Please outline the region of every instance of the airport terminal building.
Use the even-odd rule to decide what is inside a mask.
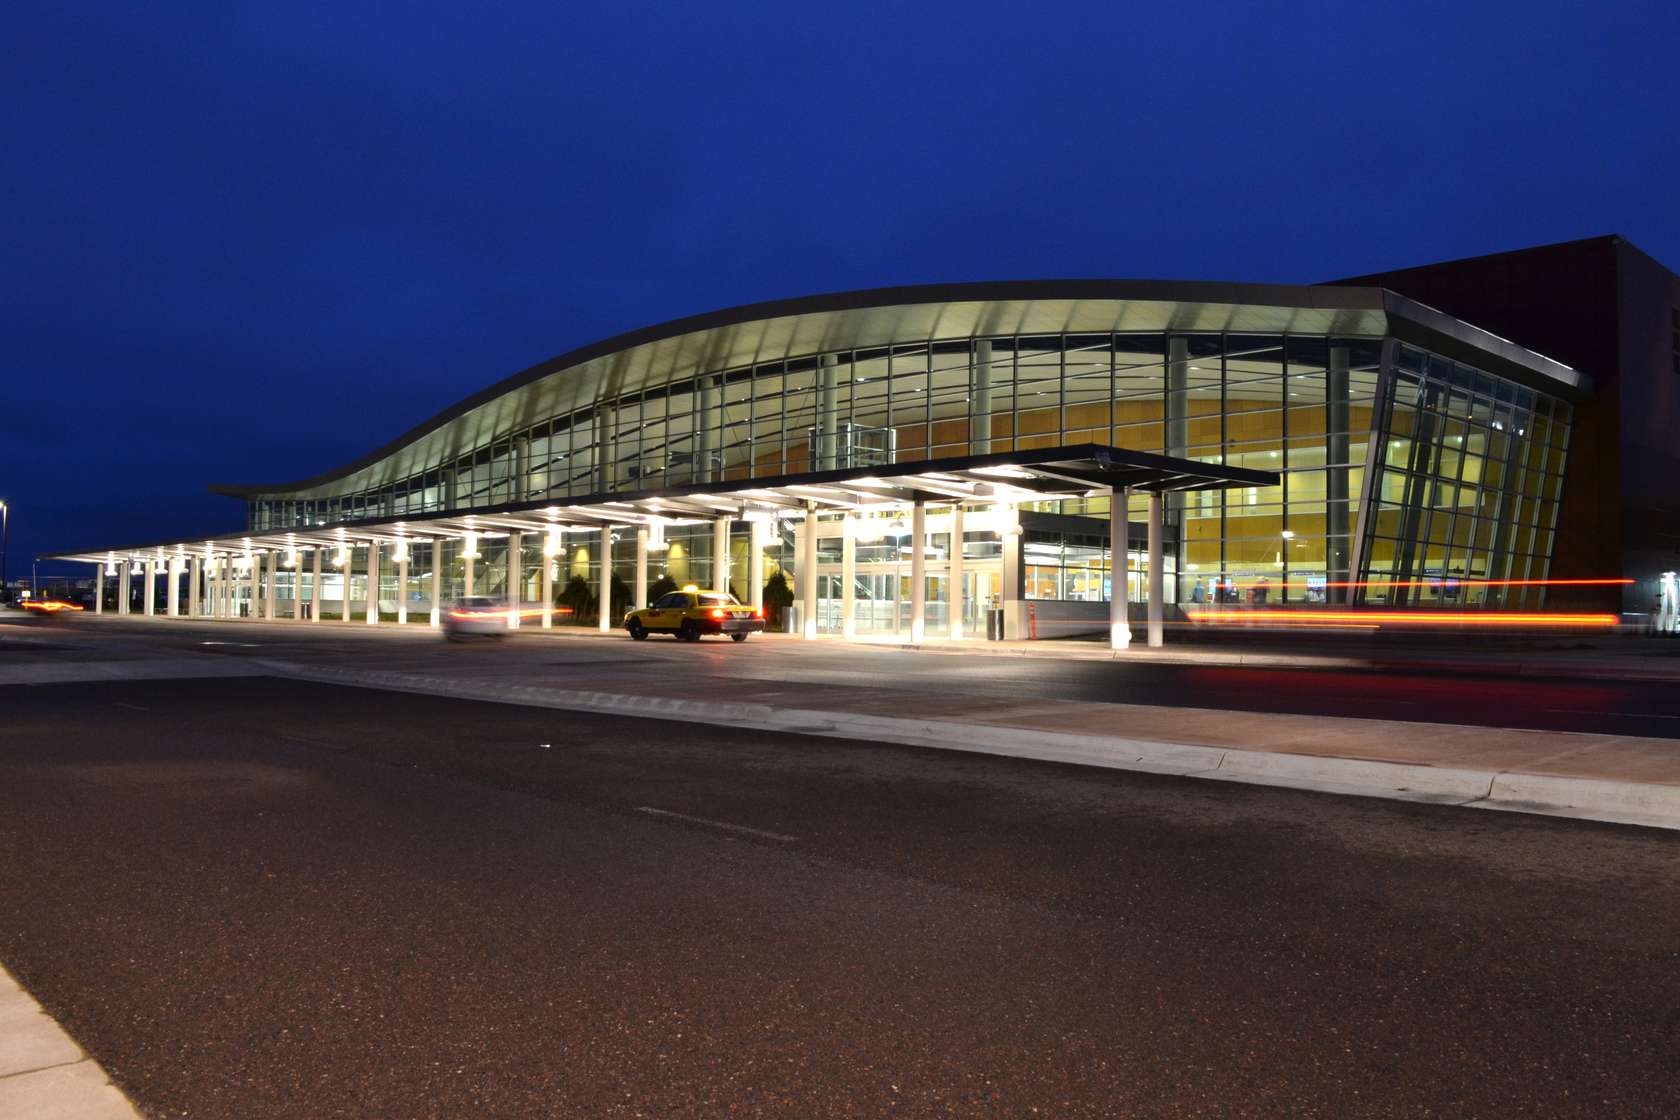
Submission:
[[[880,289],[751,305],[653,326],[573,351],[496,383],[356,461],[300,481],[213,486],[246,504],[244,531],[64,555],[96,564],[116,609],[216,617],[437,621],[439,607],[465,595],[511,598],[548,625],[568,585],[587,588],[603,629],[665,580],[726,589],[759,604],[785,581],[804,634],[973,637],[999,627],[1011,638],[1105,628],[1123,646],[1135,612],[1158,643],[1162,619],[1289,604],[1308,611],[1670,611],[1680,538],[1674,495],[1680,410],[1680,280],[1619,238],[1602,238],[1319,286],[1098,280],[979,283]]]

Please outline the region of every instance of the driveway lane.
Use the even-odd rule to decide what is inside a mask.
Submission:
[[[104,622],[82,627],[67,622],[55,632],[96,654],[107,649],[129,657],[159,648],[235,657],[304,661],[314,665],[480,676],[505,681],[533,678],[608,689],[628,671],[697,680],[738,695],[776,686],[857,685],[941,694],[1120,703],[1603,733],[1669,739],[1680,738],[1680,688],[1665,680],[1582,680],[1410,670],[1387,672],[916,654],[768,641],[684,643],[549,639],[539,633],[519,634],[506,642],[447,644],[418,626],[409,630],[176,623],[166,625]]]

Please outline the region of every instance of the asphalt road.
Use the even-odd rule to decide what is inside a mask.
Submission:
[[[426,630],[329,626],[124,623],[74,620],[54,626],[0,628],[0,655],[9,635],[30,634],[66,644],[66,656],[148,656],[158,651],[203,652],[369,667],[459,671],[513,679],[522,673],[606,686],[624,671],[653,672],[672,678],[698,678],[734,695],[749,696],[754,681],[866,686],[930,692],[1155,705],[1680,738],[1680,686],[1670,679],[1570,679],[1432,670],[1425,663],[1406,671],[1241,667],[922,654],[776,641],[678,643],[658,638],[633,645],[626,636],[603,646],[586,639],[563,641],[525,633],[499,645],[450,646]],[[1637,663],[1636,658],[1606,658],[1605,665]],[[1638,647],[1666,652],[1678,645]]]
[[[1223,1116],[1314,1117],[1675,1116],[1680,1105],[1680,836],[1645,830],[1062,767],[977,756],[353,690],[269,678],[10,687],[0,699],[0,957],[153,1117]]]

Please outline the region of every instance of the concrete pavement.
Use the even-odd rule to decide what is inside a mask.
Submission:
[[[4,969],[0,966],[0,1116],[10,1120],[139,1120],[139,1115],[122,1092],[112,1085],[105,1073]]]

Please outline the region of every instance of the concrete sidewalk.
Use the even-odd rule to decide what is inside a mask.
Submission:
[[[854,686],[755,682],[748,693],[738,681],[720,678],[615,681],[610,691],[413,672],[327,668],[279,660],[261,662],[281,675],[326,682],[490,701],[773,730],[1404,800],[1433,802],[1680,829],[1680,742],[1627,736],[1057,700],[986,699]]]
[[[0,1116],[10,1120],[139,1120],[139,1115],[124,1095],[110,1083],[104,1072],[18,984],[0,967]]]

